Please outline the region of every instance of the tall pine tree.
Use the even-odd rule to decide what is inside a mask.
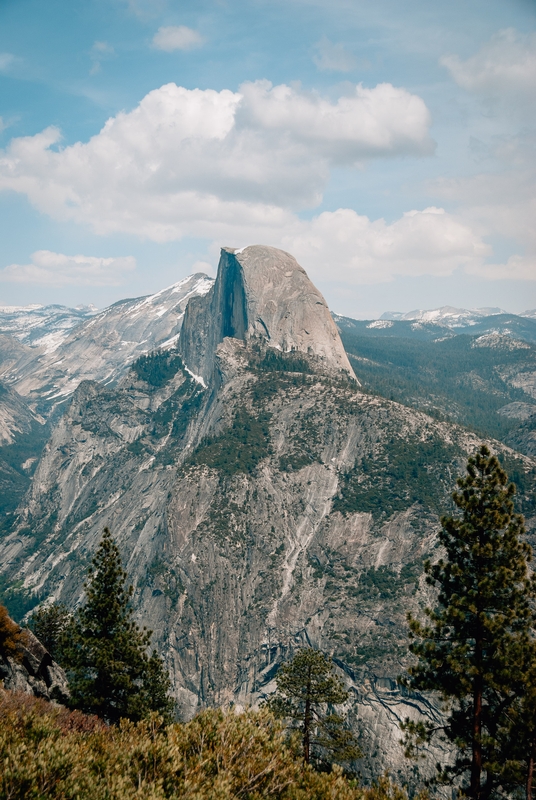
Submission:
[[[327,711],[327,705],[338,705],[348,700],[348,694],[339,678],[334,674],[332,660],[325,654],[309,647],[298,651],[292,659],[281,667],[276,676],[277,691],[267,702],[268,707],[278,715],[291,720],[293,725],[298,725],[301,732],[304,759],[307,764],[312,760],[321,763],[326,761],[326,756],[332,761],[339,763],[350,762],[363,756],[352,733],[346,726],[346,718],[342,715]]]
[[[140,629],[134,620],[130,602],[133,590],[132,586],[125,588],[126,574],[123,570],[119,551],[108,528],[105,529],[86,582],[86,602],[77,612],[68,633],[64,656],[67,668],[73,706],[86,712],[96,714],[111,723],[117,723],[122,717],[137,721],[152,711],[157,711],[169,718],[174,705],[168,695],[170,682],[161,660],[155,652],[148,658],[147,651],[152,631]]]
[[[427,623],[423,624],[409,615],[411,651],[418,658],[406,681],[411,689],[439,691],[445,701],[448,715],[444,732],[457,749],[456,763],[444,769],[443,777],[460,776],[465,782],[464,793],[475,800],[488,798],[508,765],[507,716],[515,701],[516,687],[521,674],[532,621],[531,600],[535,591],[534,581],[528,574],[527,563],[531,557],[530,547],[520,539],[525,532],[523,518],[513,512],[514,486],[487,447],[483,446],[467,463],[467,476],[457,480],[458,489],[452,497],[461,514],[442,518],[440,540],[446,555],[435,564],[425,564],[428,583],[438,589],[437,607],[426,609]],[[413,736],[430,739],[434,732],[432,728],[406,721],[405,727],[408,740]]]

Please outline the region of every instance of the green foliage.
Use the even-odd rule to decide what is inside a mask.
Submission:
[[[170,381],[179,371],[184,371],[184,365],[181,358],[176,350],[157,350],[141,357],[133,363],[132,368],[137,377],[144,381],[154,388],[160,388]]]
[[[303,763],[292,741],[287,744],[284,728],[266,709],[239,714],[217,710],[204,711],[187,724],[164,726],[158,717],[136,723],[124,721],[118,727],[107,727],[94,718],[53,706],[35,698],[0,691],[0,713],[2,720],[0,731],[0,800],[155,800],[267,800],[407,800],[407,793],[383,775],[371,788],[359,787],[344,777],[339,767],[328,773],[319,773]]]
[[[0,576],[0,603],[4,604],[8,609],[11,617],[17,622],[21,622],[25,615],[39,604],[43,598],[39,593],[35,593],[28,590],[23,586],[22,580],[11,582],[4,576]]]
[[[242,406],[237,411],[231,425],[219,434],[204,440],[192,456],[189,463],[197,465],[205,465],[218,470],[225,476],[230,476],[240,472],[247,473],[252,473],[260,462],[270,454],[270,413],[262,412],[255,416]]]
[[[39,607],[31,616],[28,623],[28,627],[32,630],[34,634],[48,651],[54,660],[61,665],[64,661],[63,652],[66,634],[72,622],[72,615],[63,603],[52,603],[52,604]]]
[[[311,374],[312,370],[308,360],[302,355],[296,352],[292,352],[284,353],[272,347],[268,347],[261,353],[260,351],[257,359],[253,361],[254,366],[261,371],[270,372],[285,372]]]
[[[439,590],[436,609],[426,609],[427,622],[423,624],[409,615],[412,642],[409,648],[418,660],[410,669],[406,684],[413,689],[438,691],[449,704],[444,734],[457,748],[456,764],[444,767],[441,777],[469,776],[465,791],[471,798],[489,797],[492,790],[502,780],[507,761],[502,734],[514,697],[512,690],[524,669],[523,654],[528,645],[533,615],[530,604],[536,593],[535,579],[529,576],[527,564],[531,556],[530,547],[520,539],[525,533],[523,518],[513,513],[514,486],[486,446],[468,461],[466,477],[458,479],[453,499],[461,514],[442,518],[440,541],[447,555],[435,564],[427,563],[428,583]],[[407,720],[405,727],[409,749],[414,748],[415,740],[429,739],[435,733],[431,726],[419,726]]]
[[[332,509],[346,515],[357,512],[369,512],[376,515],[390,515],[405,510],[414,503],[418,503],[438,513],[444,500],[446,483],[450,477],[452,465],[456,463],[459,456],[459,449],[446,443],[438,437],[422,442],[399,438],[394,438],[386,444],[380,456],[365,456],[349,471],[341,476],[339,493],[334,499]]]
[[[326,711],[326,706],[338,705],[348,700],[348,694],[339,678],[334,674],[332,661],[327,655],[310,647],[298,651],[292,659],[281,667],[276,675],[277,691],[267,702],[267,706],[279,716],[289,719],[292,727],[299,726],[305,763],[312,761],[323,765],[327,760],[337,762],[350,762],[363,756],[352,734],[346,727],[346,719],[342,715]]]
[[[116,723],[122,718],[137,720],[144,718],[153,710],[169,716],[173,705],[167,694],[170,684],[161,661],[155,653],[149,659],[146,654],[152,632],[145,629],[141,630],[134,621],[130,604],[132,587],[125,588],[126,573],[122,569],[120,554],[109,530],[105,528],[101,542],[94,558],[86,588],[87,602],[76,612],[73,623],[68,630],[63,653],[68,672],[72,706],[87,713],[96,714],[109,722]]]
[[[422,564],[411,563],[403,565],[398,575],[390,566],[371,567],[362,571],[356,591],[350,593],[366,601],[383,600],[390,600],[396,597],[404,587],[411,583],[416,584],[422,571]]]

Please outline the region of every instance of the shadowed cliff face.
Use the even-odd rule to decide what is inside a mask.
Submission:
[[[272,690],[278,665],[299,646],[310,644],[332,654],[351,693],[350,717],[361,732],[365,776],[385,769],[409,779],[411,770],[404,759],[398,722],[407,716],[438,720],[436,709],[425,698],[400,694],[395,680],[407,663],[406,610],[417,612],[434,600],[422,576],[422,562],[436,555],[439,515],[449,511],[453,482],[480,441],[466,430],[431,418],[425,414],[358,390],[325,303],[292,256],[272,248],[254,246],[236,254],[224,249],[216,283],[206,297],[189,300],[179,346],[187,370],[176,352],[161,353],[162,371],[135,365],[116,388],[87,381],[79,386],[44,451],[14,529],[0,540],[0,572],[6,581],[75,607],[82,595],[85,574],[105,525],[114,532],[135,591],[133,599],[139,620],[154,631],[153,641],[165,658],[182,715],[187,718],[209,703],[256,703]],[[519,457],[519,470],[530,470],[535,462]]]
[[[306,354],[316,361],[315,371],[325,374],[342,375],[356,379],[324,298],[311,282],[305,271],[290,254],[272,247],[254,245],[237,252],[228,248],[222,249],[216,282],[212,290],[204,297],[193,299],[187,308],[179,344],[179,348],[189,369],[209,384],[213,376],[217,347],[227,337],[247,341],[257,340],[284,353],[293,351]]]

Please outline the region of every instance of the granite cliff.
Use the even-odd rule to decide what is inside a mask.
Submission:
[[[331,652],[351,692],[350,717],[359,732],[366,757],[359,767],[366,777],[388,767],[395,776],[408,777],[412,768],[403,757],[398,720],[421,713],[435,720],[438,712],[426,697],[404,695],[395,681],[407,662],[406,610],[417,611],[431,599],[422,575],[422,561],[436,553],[439,514],[448,511],[453,483],[480,440],[472,432],[359,389],[325,302],[289,254],[259,245],[238,252],[223,249],[216,283],[204,297],[190,299],[177,347],[140,358],[114,388],[83,380],[53,430],[14,522],[0,542],[1,577],[29,606],[39,598],[60,599],[73,607],[79,602],[86,570],[105,524],[114,531],[135,590],[134,600],[140,621],[154,631],[153,641],[167,660],[182,717],[188,718],[206,704],[254,704],[272,690],[278,666],[298,645],[310,644]],[[508,469],[513,467],[532,481],[536,462],[492,441]]]

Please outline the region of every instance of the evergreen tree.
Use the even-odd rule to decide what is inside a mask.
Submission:
[[[348,698],[348,694],[339,678],[334,674],[332,661],[326,654],[311,648],[300,649],[293,658],[279,669],[276,677],[277,691],[267,702],[268,707],[277,715],[292,720],[292,724],[297,724],[301,731],[304,761],[309,764],[312,758],[322,763],[324,751],[328,753],[335,762],[348,762],[363,756],[351,732],[345,727],[346,719],[343,715],[325,712],[326,706],[344,703]]]
[[[164,671],[162,661],[155,652],[149,659],[146,652],[150,641],[151,631],[140,629],[134,620],[130,602],[133,590],[132,586],[125,588],[126,574],[123,570],[119,551],[108,528],[105,528],[85,586],[87,601],[77,612],[69,632],[69,641],[64,649],[73,706],[87,713],[94,713],[112,723],[117,723],[121,717],[137,721],[152,711],[159,711],[169,716],[172,704],[167,695],[169,680]]]
[[[533,619],[530,602],[535,590],[534,580],[528,575],[527,564],[531,557],[530,547],[520,539],[525,532],[523,518],[513,512],[514,486],[486,446],[468,461],[466,477],[458,479],[453,499],[461,514],[442,518],[440,537],[446,556],[435,564],[426,563],[427,582],[438,589],[437,608],[426,609],[427,623],[423,624],[409,615],[411,651],[418,659],[405,682],[412,689],[439,691],[446,702],[448,715],[444,732],[457,749],[456,764],[443,770],[443,777],[463,776],[469,782],[463,791],[474,800],[486,799],[511,767],[507,731],[509,711],[513,708],[530,638],[530,626]],[[433,727],[405,721],[407,741],[431,739]]]
[[[29,620],[29,627],[37,638],[48,651],[54,660],[60,664],[63,664],[63,648],[67,631],[72,621],[72,615],[63,603],[54,603],[37,609],[32,615]]]

